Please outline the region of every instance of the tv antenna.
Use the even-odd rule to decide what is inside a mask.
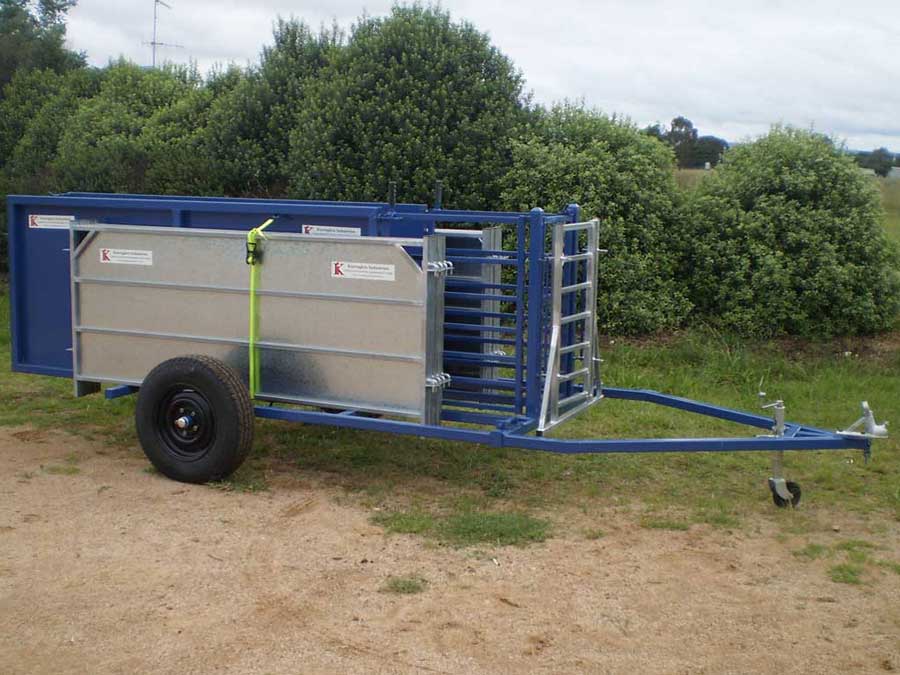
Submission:
[[[163,0],[154,0],[153,23],[153,34],[152,41],[144,44],[149,44],[152,48],[152,58],[151,67],[156,68],[156,59],[157,47],[183,48],[185,46],[178,44],[164,43],[157,40],[158,12],[158,8],[160,5],[171,10],[173,7]]]

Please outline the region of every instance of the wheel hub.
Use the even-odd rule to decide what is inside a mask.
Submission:
[[[163,400],[159,409],[161,436],[167,450],[182,459],[195,460],[205,455],[215,438],[215,423],[210,404],[201,391],[188,388],[175,388]]]

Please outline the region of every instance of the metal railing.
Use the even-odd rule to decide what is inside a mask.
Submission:
[[[601,398],[599,362],[596,343],[597,333],[597,258],[599,254],[599,219],[570,223],[557,223],[552,225],[551,251],[548,261],[551,271],[551,292],[550,337],[537,431],[544,432],[588,407]]]

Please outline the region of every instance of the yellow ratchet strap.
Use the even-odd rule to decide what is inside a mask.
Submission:
[[[258,247],[261,240],[265,239],[264,230],[275,221],[274,217],[266,220],[263,224],[248,231],[246,243],[246,262],[250,267],[249,294],[249,335],[248,339],[249,357],[249,391],[251,399],[255,398],[259,390],[260,368],[257,343],[258,337],[259,322],[257,296],[257,290],[259,279],[259,266],[261,262],[261,252]]]

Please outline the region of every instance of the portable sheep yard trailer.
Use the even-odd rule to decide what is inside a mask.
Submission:
[[[599,220],[583,220],[576,204],[558,214],[443,210],[438,189],[434,207],[410,204],[173,197],[71,193],[55,196],[10,196],[8,200],[12,357],[14,371],[73,378],[78,397],[104,389],[107,399],[137,392],[136,429],[145,452],[161,473],[180,481],[203,482],[228,475],[244,461],[253,440],[253,416],[563,453],[599,453],[772,451],[770,487],[776,505],[797,504],[801,490],[782,476],[782,457],[785,450],[870,450],[871,439],[887,434],[864,402],[862,417],[846,431],[830,431],[784,421],[784,403],[771,402],[772,418],[651,391],[603,386],[597,344]],[[766,430],[757,436],[710,438],[561,439],[545,433],[605,397],[654,403]]]

